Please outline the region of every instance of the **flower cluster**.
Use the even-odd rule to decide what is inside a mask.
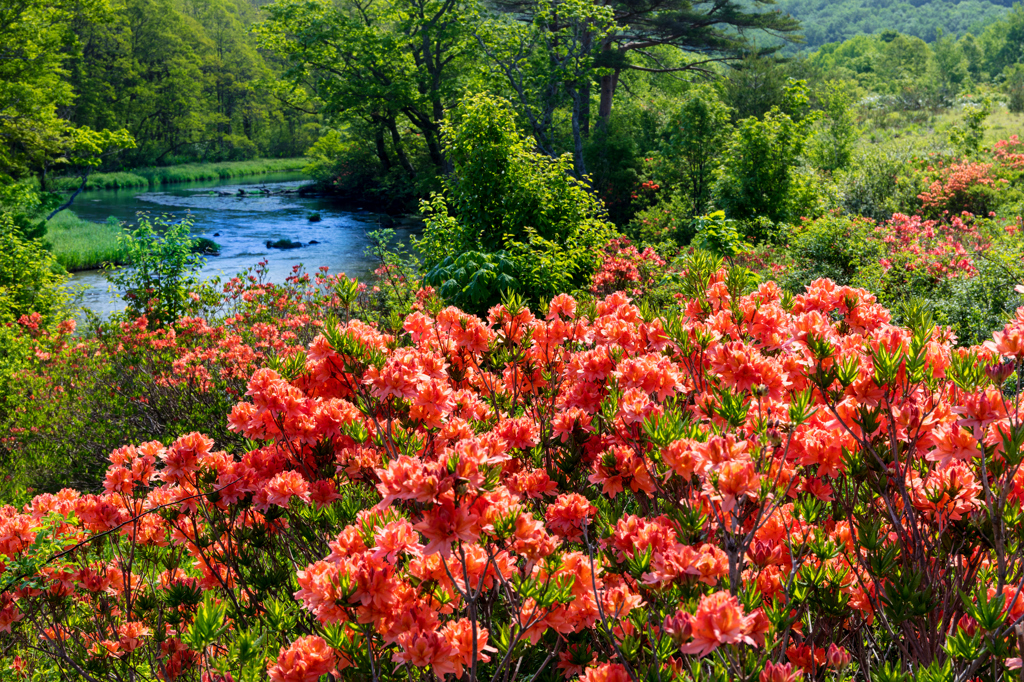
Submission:
[[[956,350],[949,333],[922,317],[901,328],[868,292],[819,280],[791,300],[771,281],[745,293],[729,272],[696,266],[687,275],[701,290],[658,319],[646,319],[624,292],[611,293],[590,306],[560,294],[541,319],[522,307],[496,306],[484,320],[454,308],[410,314],[397,335],[355,319],[328,324],[287,364],[254,370],[227,421],[246,445],[228,453],[198,432],[111,452],[103,492],[42,494],[22,508],[0,508],[0,645],[23,665],[126,674],[136,679],[260,679],[314,682],[330,674],[343,679],[536,679],[545,675],[596,682],[650,679],[840,679],[880,668],[921,670],[939,660],[963,680],[983,669],[1001,677],[1019,655],[1014,627],[1024,616],[1020,577],[1024,566],[1024,413],[1015,372],[1024,368],[1024,311],[987,345]]]
[[[874,234],[890,253],[897,254],[905,260],[904,266],[907,270],[921,273],[931,280],[938,281],[958,276],[971,277],[978,273],[973,259],[976,252],[986,250],[989,241],[978,231],[978,222],[972,214],[955,215],[947,220],[925,220],[918,216],[909,216],[897,213],[890,220],[875,225]],[[892,267],[893,259],[887,256],[880,261],[885,269]]]
[[[617,291],[625,291],[634,296],[639,296],[657,282],[666,263],[652,248],[648,247],[641,250],[624,238],[610,240],[601,255],[600,263],[591,281],[591,292],[605,294]]]

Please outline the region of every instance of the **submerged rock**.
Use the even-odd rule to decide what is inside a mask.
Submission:
[[[269,240],[266,241],[266,248],[287,249],[301,248],[304,245],[300,242],[291,240],[286,238],[275,241]]]

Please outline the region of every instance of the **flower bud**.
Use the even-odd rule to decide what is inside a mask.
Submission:
[[[997,385],[1002,385],[1010,376],[1016,368],[1016,362],[1011,359],[1001,363],[995,363],[986,367],[985,372],[988,377]]]
[[[799,670],[795,670],[792,663],[780,664],[767,663],[760,675],[759,682],[795,682],[801,678],[802,674]]]
[[[692,615],[683,611],[679,611],[674,614],[666,617],[663,623],[663,630],[678,646],[691,638],[692,630]]]
[[[851,658],[849,653],[845,648],[837,647],[834,643],[829,646],[826,655],[826,665],[836,670],[841,670],[849,664]]]
[[[965,614],[958,620],[957,627],[964,632],[968,637],[972,637],[976,634],[978,627],[977,621],[969,615]]]

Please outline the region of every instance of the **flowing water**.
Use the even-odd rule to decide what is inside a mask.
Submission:
[[[260,187],[275,191],[297,188],[309,181],[302,174],[286,173],[239,179],[170,185],[151,190],[133,189],[82,192],[71,209],[83,219],[101,222],[112,216],[131,225],[137,221],[139,212],[154,216],[167,215],[174,219],[190,217],[194,221],[192,236],[210,238],[221,246],[220,256],[207,256],[201,275],[205,280],[217,276],[227,279],[263,260],[267,260],[271,282],[283,282],[294,266],[301,263],[310,272],[327,265],[332,273],[342,272],[364,280],[375,265],[363,254],[369,243],[367,233],[378,228],[380,215],[369,210],[343,208],[325,198],[301,197],[295,194],[262,196],[255,194]],[[101,271],[85,271],[73,274],[71,286],[84,286],[83,306],[103,316],[125,307],[115,291],[111,291]],[[281,239],[302,242],[302,248],[283,250],[267,247],[266,242]],[[320,222],[309,222],[308,215],[319,212]],[[407,239],[407,231],[399,231],[402,238]]]

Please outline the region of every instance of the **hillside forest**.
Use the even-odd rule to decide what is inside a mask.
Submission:
[[[0,5],[0,682],[1009,682],[1023,675],[1024,634],[1024,5],[994,0],[605,0],[4,0]],[[316,255],[310,244],[269,242],[244,271],[217,278],[202,268],[219,257],[191,214],[153,214],[96,222],[78,216],[94,189],[154,193],[167,184],[299,170],[309,182],[284,193],[372,215],[365,282],[305,260],[276,275],[277,248]],[[98,268],[120,307],[109,315],[86,309],[69,271]],[[294,209],[288,219],[338,244],[355,233]]]

